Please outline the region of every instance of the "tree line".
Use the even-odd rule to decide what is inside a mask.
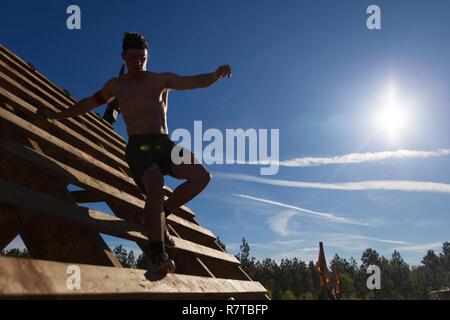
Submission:
[[[430,292],[450,288],[450,242],[444,242],[442,246],[442,252],[436,253],[432,250],[428,250],[418,266],[409,266],[403,259],[397,250],[388,258],[380,255],[376,250],[369,248],[363,251],[359,263],[352,257],[348,260],[335,254],[330,263],[330,270],[337,270],[340,280],[340,299],[436,299],[440,297]],[[314,261],[307,262],[297,258],[283,259],[279,262],[269,258],[258,260],[250,255],[250,246],[244,237],[239,251],[235,256],[240,262],[243,269],[253,280],[258,281],[268,290],[268,295],[273,299],[317,299],[319,292],[319,275]],[[120,245],[114,248],[113,252],[124,267],[144,269],[152,269],[143,253],[136,257],[132,250],[128,251]],[[381,290],[369,290],[366,285],[369,275],[367,269],[369,265],[377,265],[381,271]],[[26,249],[21,250],[16,248],[0,252],[1,256],[30,257]],[[226,246],[217,238],[218,243],[226,250]]]
[[[378,299],[382,300],[407,299],[436,299],[440,297],[430,293],[437,290],[448,289],[450,285],[450,242],[444,242],[442,246],[442,252],[437,254],[432,250],[428,250],[418,266],[409,266],[403,259],[398,251],[394,251],[390,258],[386,258],[380,255],[376,250],[369,248],[363,251],[359,264],[353,257],[348,260],[335,254],[330,263],[330,270],[336,270],[340,280],[340,299]],[[297,258],[289,259],[283,259],[278,263],[269,257],[260,261],[250,256],[250,248],[248,243],[244,238],[240,247],[240,253],[235,256],[240,260],[243,268],[253,280],[259,281],[268,291],[272,299],[317,299],[319,292],[319,275],[316,269],[316,263],[312,261],[306,262]],[[370,275],[367,271],[369,265],[377,265],[381,272],[381,290],[368,290],[367,281]]]

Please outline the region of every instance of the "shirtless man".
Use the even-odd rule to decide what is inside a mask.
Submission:
[[[114,98],[118,99],[129,137],[125,156],[134,180],[146,197],[144,213],[145,222],[147,227],[155,271],[162,273],[175,272],[175,263],[166,253],[165,248],[176,245],[165,227],[164,206],[168,212],[173,211],[193,198],[204,189],[212,177],[205,167],[197,161],[189,150],[182,148],[180,154],[185,158],[187,152],[191,163],[174,164],[171,159],[171,151],[175,145],[169,138],[167,126],[167,101],[169,89],[184,90],[207,87],[226,76],[231,77],[231,69],[229,65],[220,66],[215,72],[193,76],[182,76],[172,73],[158,73],[147,71],[146,66],[148,55],[148,45],[144,37],[137,33],[125,33],[122,46],[122,57],[126,64],[128,71],[125,75],[108,80],[101,90],[92,96],[81,100],[72,107],[57,114],[48,110],[42,110],[38,113],[48,119],[62,119],[77,116],[88,112],[100,105],[111,102]],[[163,187],[164,183],[163,175],[169,175],[177,179],[187,180],[177,187],[169,199],[164,203]]]

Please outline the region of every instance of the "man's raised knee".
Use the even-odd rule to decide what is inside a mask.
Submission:
[[[201,175],[200,177],[201,183],[202,185],[206,186],[210,181],[212,177],[210,173],[205,169]]]

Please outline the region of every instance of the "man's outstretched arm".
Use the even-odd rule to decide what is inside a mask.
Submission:
[[[107,82],[100,91],[93,95],[87,98],[81,100],[71,107],[62,111],[58,113],[50,110],[38,110],[38,114],[48,119],[52,119],[59,120],[67,118],[73,117],[84,114],[101,105],[111,101],[114,97],[112,89],[113,79]]]
[[[202,88],[208,87],[218,80],[226,76],[231,77],[232,73],[231,67],[228,65],[222,65],[215,71],[211,73],[203,74],[192,76],[180,76],[176,74],[172,73],[166,73],[162,74],[166,77],[166,86],[168,89],[183,90]]]

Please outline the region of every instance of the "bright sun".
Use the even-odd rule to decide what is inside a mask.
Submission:
[[[378,131],[382,132],[391,140],[400,138],[410,127],[412,123],[411,112],[408,108],[408,104],[407,97],[402,97],[399,93],[395,86],[391,84],[386,91],[383,97],[377,106],[374,118],[375,125]]]

